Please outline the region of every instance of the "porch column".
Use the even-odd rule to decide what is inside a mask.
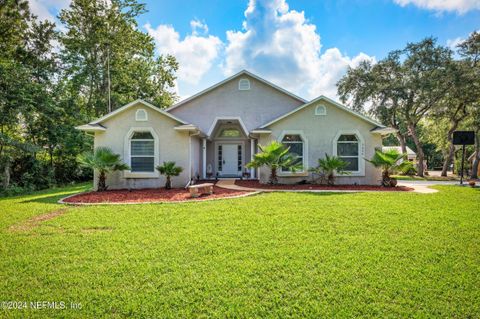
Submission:
[[[203,138],[202,141],[202,173],[203,179],[206,179],[206,166],[207,168],[206,161],[206,148],[207,142],[206,138]]]
[[[252,162],[254,158],[255,148],[255,139],[251,138],[250,141],[251,151],[250,149],[251,155],[251,160]],[[254,168],[250,168],[250,176],[252,179],[255,178],[255,170]]]

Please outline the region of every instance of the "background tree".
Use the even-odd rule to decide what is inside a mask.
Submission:
[[[477,103],[479,99],[479,94],[476,88],[476,84],[475,73],[469,62],[465,61],[452,61],[448,68],[445,82],[448,83],[445,94],[436,106],[431,119],[436,123],[442,123],[445,128],[444,130],[446,134],[440,134],[446,142],[445,148],[443,149],[444,157],[444,161],[441,176],[447,176],[447,172],[453,160],[455,151],[455,147],[453,143],[453,133],[458,130],[461,123],[465,121],[473,104]]]
[[[470,116],[468,120],[468,127],[475,132],[476,138],[476,142],[474,150],[475,154],[472,169],[472,178],[478,178],[478,168],[480,164],[480,96],[479,98],[480,90],[480,33],[476,31],[471,33],[469,37],[459,45],[459,54],[464,58],[465,64],[470,68],[469,87],[472,89],[467,93],[474,95],[476,100],[470,105]]]
[[[445,95],[447,80],[448,67],[453,59],[450,49],[437,45],[435,38],[427,38],[417,43],[410,43],[402,50],[391,52],[386,59],[380,61],[377,65],[367,67],[363,63],[359,71],[351,70],[338,82],[339,94],[343,102],[352,104],[355,109],[363,109],[366,101],[372,104],[370,112],[387,124],[399,130],[398,138],[403,150],[405,146],[403,128],[411,137],[416,147],[418,164],[418,176],[424,176],[424,159],[423,144],[418,135],[418,123],[433,110]]]
[[[173,56],[161,56],[155,60],[153,39],[147,34],[139,30],[136,19],[146,11],[145,5],[132,0],[93,1],[87,0],[74,0],[68,9],[62,10],[59,17],[66,30],[61,37],[61,42],[63,46],[62,55],[65,71],[65,76],[71,80],[72,84],[70,88],[78,99],[78,107],[91,117],[105,114],[135,99],[140,98],[149,100],[161,107],[169,106],[177,97],[171,90],[174,85],[175,73],[179,67]]]

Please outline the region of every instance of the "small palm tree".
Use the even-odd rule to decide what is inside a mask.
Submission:
[[[326,153],[324,159],[318,159],[318,166],[310,169],[311,172],[325,176],[327,180],[328,185],[334,185],[335,179],[335,173],[342,174],[349,174],[349,172],[344,170],[348,166],[348,162],[347,162],[336,156],[330,156]]]
[[[78,160],[82,166],[97,170],[99,174],[97,191],[103,191],[107,190],[108,186],[106,184],[106,174],[110,172],[121,170],[126,170],[130,167],[121,161],[120,155],[114,153],[110,148],[104,147],[97,147],[93,153],[87,153],[80,155]]]
[[[289,147],[285,147],[282,143],[276,141],[272,141],[270,144],[265,146],[259,145],[260,152],[254,155],[254,160],[246,165],[247,168],[258,168],[264,166],[270,167],[270,174],[269,183],[274,184],[278,184],[277,173],[278,169],[287,169],[293,172],[297,171],[302,169],[302,164],[297,161],[297,157],[289,153]]]
[[[389,187],[396,186],[397,182],[396,178],[391,178],[390,175],[396,171],[402,171],[407,170],[409,166],[413,164],[407,161],[399,162],[403,157],[404,159],[404,154],[399,153],[395,150],[391,150],[384,152],[377,150],[371,160],[367,160],[374,166],[382,169],[382,186]]]
[[[166,181],[165,188],[167,189],[171,189],[171,176],[178,176],[183,171],[183,167],[176,166],[176,163],[172,161],[168,162],[163,162],[163,165],[155,167],[160,173],[161,174],[166,176]]]

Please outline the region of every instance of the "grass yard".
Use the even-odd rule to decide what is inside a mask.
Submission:
[[[295,317],[326,318],[378,317],[383,318],[415,317],[480,318],[480,189],[441,186],[436,194],[394,193],[318,194],[298,193],[272,193],[237,199],[177,204],[71,207],[55,204],[60,197],[83,190],[87,186],[78,186],[0,200],[0,301],[35,301],[64,302],[67,309],[32,309],[12,310],[0,309],[0,318],[31,318],[101,318],[270,317],[274,318]],[[81,309],[70,309],[70,302],[81,305]]]

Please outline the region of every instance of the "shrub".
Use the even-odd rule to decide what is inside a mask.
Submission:
[[[272,141],[270,144],[265,146],[259,145],[258,146],[261,152],[254,154],[254,160],[246,165],[247,168],[258,168],[264,166],[268,167],[270,170],[269,184],[278,184],[277,173],[278,169],[287,169],[293,172],[302,169],[302,164],[297,162],[297,157],[289,153],[289,147],[286,147],[281,143],[277,141]]]
[[[348,163],[344,161],[340,158],[336,156],[330,156],[326,153],[324,159],[318,159],[318,166],[308,170],[314,173],[326,177],[328,185],[334,185],[335,177],[335,173],[344,174],[350,174],[345,169],[348,165]]]
[[[108,186],[106,184],[106,174],[113,171],[130,169],[127,165],[120,160],[120,155],[116,154],[110,149],[106,147],[97,147],[93,153],[85,153],[79,157],[79,162],[84,166],[98,171],[99,173],[98,185],[97,190],[99,191],[103,191],[107,190]]]
[[[172,161],[168,162],[164,162],[162,166],[157,166],[156,168],[160,173],[161,174],[166,176],[166,181],[165,188],[167,189],[171,189],[171,176],[178,176],[183,171],[183,167],[176,166],[176,163]]]

